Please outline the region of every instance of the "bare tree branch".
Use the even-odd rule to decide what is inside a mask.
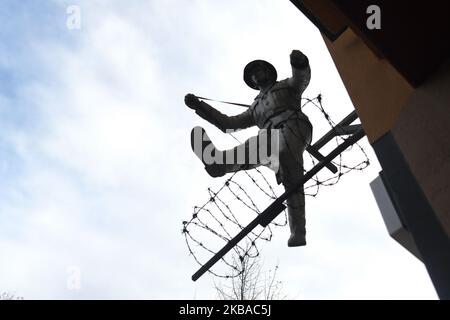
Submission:
[[[0,295],[0,300],[24,300],[24,298],[19,296],[16,296],[15,293],[7,292],[1,292]]]
[[[278,300],[285,299],[286,295],[282,294],[282,282],[277,280],[278,264],[273,271],[263,272],[261,262],[259,258],[246,255],[240,256],[237,251],[233,257],[234,265],[238,266],[238,276],[229,279],[229,284],[215,283],[214,281],[214,286],[219,299],[226,300]]]

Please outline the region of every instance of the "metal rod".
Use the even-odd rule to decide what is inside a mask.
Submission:
[[[333,128],[331,130],[327,132],[324,136],[314,143],[313,146],[316,150],[319,150],[333,138],[336,136],[336,130],[337,129]],[[355,111],[353,111],[340,122],[334,127],[348,126],[349,125],[358,118],[358,116]]]
[[[212,99],[198,96],[195,96],[199,99],[215,102],[222,103],[222,104],[226,104],[238,106],[249,108],[251,105],[239,103],[224,101]]]
[[[311,145],[306,148],[306,149],[311,155],[319,161],[322,161],[325,157],[317,150],[312,146]],[[326,166],[332,173],[336,173],[338,170],[336,166],[330,162]]]

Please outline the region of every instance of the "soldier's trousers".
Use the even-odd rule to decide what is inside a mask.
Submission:
[[[286,190],[290,189],[304,175],[303,164],[303,153],[308,145],[311,143],[312,129],[310,125],[305,121],[300,119],[291,119],[278,126],[267,131],[263,129],[259,131],[258,135],[250,138],[242,144],[228,150],[222,152],[228,155],[228,160],[230,160],[230,155],[235,154],[235,161],[241,155],[240,161],[233,162],[229,161],[225,162],[226,172],[234,172],[242,170],[248,170],[263,165],[269,167],[276,172],[277,182],[282,183]],[[288,218],[291,234],[306,235],[305,222],[305,199],[303,185],[298,191],[287,199],[288,214]],[[266,156],[261,150],[267,150]],[[245,162],[241,157],[245,153]]]

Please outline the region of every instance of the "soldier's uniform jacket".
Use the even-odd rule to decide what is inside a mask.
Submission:
[[[308,123],[312,131],[312,126],[307,116],[301,110],[301,95],[308,85],[310,78],[310,69],[308,65],[304,70],[293,69],[297,76],[277,82],[264,92],[259,93],[250,107],[244,112],[235,116],[228,116],[221,113],[202,101],[201,106],[196,112],[203,118],[211,122],[224,132],[228,129],[241,129],[257,125],[261,129],[268,129],[277,128],[284,123],[292,119],[302,120]]]

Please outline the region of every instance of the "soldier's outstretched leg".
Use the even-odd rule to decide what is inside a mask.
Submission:
[[[251,137],[243,143],[229,150],[220,150],[216,148],[202,127],[194,127],[191,132],[191,146],[194,152],[205,165],[205,170],[213,177],[219,177],[229,173],[244,170],[249,170],[264,165],[271,167],[278,167],[278,156],[272,156],[278,152],[278,137],[276,137],[276,143],[272,142],[274,138],[265,130],[261,130],[258,135]]]

